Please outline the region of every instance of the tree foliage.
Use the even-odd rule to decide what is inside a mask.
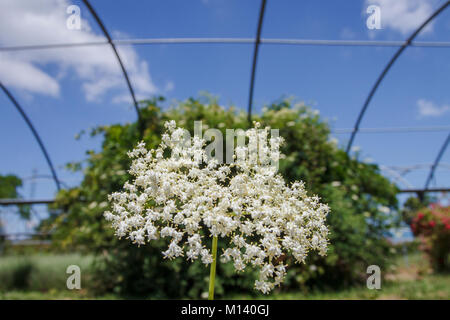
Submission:
[[[416,211],[416,214],[411,222],[411,228],[415,236],[418,236],[421,241],[421,249],[426,253],[435,272],[450,272],[450,206],[443,206],[438,203],[433,203],[427,207],[423,207]]]
[[[14,175],[0,175],[0,198],[7,198],[12,199],[21,198],[20,194],[19,194],[18,190],[22,185],[22,180],[18,177]],[[30,217],[30,207],[27,205],[18,207],[18,211],[21,217],[27,219]]]
[[[68,167],[73,170],[82,170],[85,177],[78,187],[59,191],[55,208],[60,208],[60,215],[54,215],[42,224],[41,229],[54,231],[54,242],[59,248],[67,250],[73,249],[97,252],[99,258],[97,264],[99,272],[96,287],[117,292],[126,295],[168,298],[200,297],[207,287],[208,270],[200,264],[179,260],[162,262],[161,256],[162,240],[139,248],[124,240],[117,240],[102,215],[107,208],[107,194],[117,190],[130,178],[127,172],[130,162],[126,154],[142,138],[151,149],[158,146],[165,120],[174,120],[193,134],[194,121],[203,120],[203,129],[216,128],[225,133],[226,128],[248,128],[247,115],[231,107],[227,109],[221,106],[213,99],[189,99],[163,111],[159,106],[162,97],[142,102],[141,112],[145,130],[140,134],[136,123],[102,126],[92,130],[91,135],[103,135],[101,151],[87,151],[87,159],[80,163],[72,163]],[[361,280],[368,265],[376,264],[382,268],[387,267],[390,248],[385,236],[396,221],[391,216],[397,205],[396,194],[398,189],[381,175],[377,165],[360,162],[356,156],[350,157],[330,139],[329,125],[319,117],[318,113],[302,104],[283,99],[266,107],[253,119],[279,130],[285,141],[283,152],[286,156],[280,163],[280,171],[288,181],[303,180],[309,193],[319,195],[332,209],[328,218],[331,245],[328,255],[324,258],[313,255],[307,265],[294,265],[293,261],[286,261],[290,266],[284,290],[314,286],[336,286],[348,284]],[[230,266],[219,263],[216,294],[250,291],[255,274],[250,271],[242,275],[235,275]]]

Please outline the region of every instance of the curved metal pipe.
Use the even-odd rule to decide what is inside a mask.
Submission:
[[[253,99],[254,86],[256,71],[259,46],[261,42],[261,34],[264,15],[266,3],[266,0],[262,0],[260,10],[257,30],[257,34],[256,34],[252,66],[251,77],[249,94],[248,111],[248,121],[251,126],[251,119]]]
[[[440,161],[446,149],[449,144],[450,140],[450,133],[449,133],[436,158],[435,161],[432,166],[428,177],[426,181],[424,189],[427,190],[428,190],[429,185],[434,176],[434,173],[439,164]]]
[[[3,90],[10,100],[12,102],[23,118],[32,132],[44,156],[51,171],[53,179],[55,182],[58,191],[61,189],[60,182],[58,178],[52,162],[48,153],[37,131],[34,127],[31,121],[25,112],[22,108],[17,101],[5,86],[0,82],[0,86],[2,90]]]
[[[355,137],[359,129],[360,124],[369,104],[373,97],[380,84],[392,66],[406,48],[410,46],[415,37],[422,31],[422,29],[445,9],[450,5],[450,1],[447,1],[431,15],[405,42],[397,51],[386,66],[383,71],[378,78],[371,90],[361,110],[356,122],[355,126],[348,144],[346,150],[348,154],[353,143]]]
[[[120,65],[123,75],[125,79],[133,101],[134,105],[138,118],[138,123],[141,130],[143,124],[141,118],[140,110],[135,95],[134,90],[131,84],[128,74],[122,61],[119,55],[115,45],[110,35],[105,26],[96,12],[89,2],[88,0],[83,0],[83,2],[88,9],[91,13],[94,18],[104,34],[108,41],[108,42],[113,50],[116,57]]]

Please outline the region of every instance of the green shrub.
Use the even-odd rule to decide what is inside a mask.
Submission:
[[[28,259],[23,257],[19,257],[14,259],[8,258],[2,258],[0,261],[0,290],[4,291],[14,289],[25,289],[29,286],[30,280],[31,275],[34,268],[33,263]]]
[[[22,185],[23,183],[21,179],[14,175],[0,175],[0,198],[22,198],[18,190]],[[17,207],[17,212],[21,217],[26,219],[30,218],[30,213],[31,213],[29,205],[22,205]],[[0,247],[4,240],[0,236]],[[0,220],[0,233],[2,230],[2,225]],[[1,246],[0,251],[1,253]]]
[[[422,243],[421,248],[427,255],[435,272],[450,272],[450,206],[445,207],[438,204],[431,204],[429,207],[423,208],[417,212],[411,223],[411,228],[414,234],[415,235],[420,237]]]
[[[158,107],[159,99],[143,102],[141,112],[145,130],[141,136],[137,129],[136,123],[98,127],[92,131],[92,135],[104,135],[100,152],[88,151],[86,161],[69,164],[70,169],[83,171],[84,178],[79,187],[60,191],[54,209],[65,208],[62,214],[53,216],[42,225],[41,230],[54,230],[54,244],[61,249],[77,249],[96,252],[98,259],[96,265],[96,289],[115,292],[128,296],[136,296],[178,298],[200,298],[207,288],[208,269],[179,259],[172,262],[163,261],[161,251],[164,244],[160,241],[137,248],[126,240],[115,239],[111,228],[102,215],[107,208],[107,195],[118,190],[129,178],[127,171],[130,165],[127,153],[142,138],[150,149],[159,144],[164,122],[168,120],[174,120],[193,134],[194,121],[202,119],[204,128],[208,127],[220,129],[225,134],[225,128],[245,128],[249,126],[246,114],[233,108],[225,109],[212,100],[205,101],[189,99],[164,112]],[[396,221],[391,215],[397,204],[396,196],[397,188],[381,175],[376,165],[361,162],[355,157],[350,157],[329,138],[330,130],[328,124],[320,119],[319,114],[301,104],[293,104],[287,99],[264,108],[262,115],[255,115],[254,119],[279,130],[286,143],[283,148],[286,158],[280,162],[280,171],[288,181],[305,180],[307,190],[319,196],[332,207],[329,219],[331,244],[327,257],[321,258],[312,254],[307,265],[296,265],[288,259],[290,267],[283,290],[329,286],[334,287],[364,281],[367,265],[376,264],[385,271],[391,251],[385,236]],[[233,291],[255,293],[252,289],[254,273],[250,271],[242,275],[236,275],[230,266],[218,263],[216,296]]]
[[[67,290],[66,282],[70,274],[65,273],[69,265],[78,265],[81,270],[81,286],[89,287],[90,281],[92,277],[92,264],[93,260],[92,256],[83,256],[76,254],[64,255],[44,255],[22,256],[8,256],[0,258],[0,291],[20,290],[41,291],[59,290],[57,291]]]

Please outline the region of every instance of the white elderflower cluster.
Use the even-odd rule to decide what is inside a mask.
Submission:
[[[303,182],[296,182],[288,186],[273,166],[268,165],[271,159],[279,159],[280,155],[272,145],[278,146],[283,142],[280,137],[270,139],[272,148],[265,147],[269,128],[258,130],[259,124],[245,133],[248,140],[248,146],[240,146],[235,149],[234,163],[222,164],[207,155],[205,149],[206,141],[197,136],[186,139],[184,129],[177,128],[174,120],[166,123],[166,132],[158,149],[148,151],[143,141],[128,154],[133,160],[129,173],[135,178],[125,184],[122,191],[109,195],[112,210],[105,212],[104,217],[113,224],[117,237],[127,237],[139,246],[157,238],[168,238],[169,244],[163,256],[170,259],[182,256],[189,260],[199,259],[207,265],[213,262],[212,252],[204,244],[204,236],[215,236],[230,243],[220,256],[222,261],[233,261],[236,271],[242,271],[248,266],[259,268],[259,279],[255,283],[255,288],[266,294],[283,281],[287,267],[283,262],[285,254],[291,254],[298,263],[304,262],[309,251],[316,250],[322,255],[326,254],[328,229],[325,223],[329,207],[319,202],[318,196],[308,197]]]

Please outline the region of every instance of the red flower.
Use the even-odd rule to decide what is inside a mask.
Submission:
[[[445,227],[446,230],[450,230],[450,224],[446,224]]]
[[[424,216],[424,214],[423,213],[419,213],[417,217],[419,220],[423,218]]]
[[[436,222],[434,221],[430,221],[429,224],[429,226],[433,228],[436,224]]]

